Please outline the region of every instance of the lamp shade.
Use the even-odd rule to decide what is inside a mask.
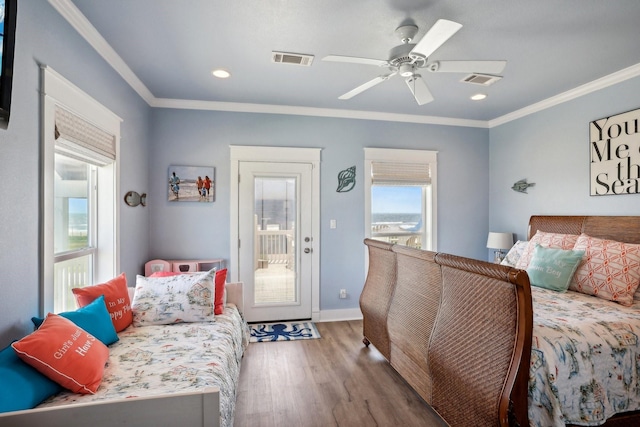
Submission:
[[[513,234],[511,233],[493,232],[489,232],[487,243],[487,248],[498,249],[510,249],[513,245]]]

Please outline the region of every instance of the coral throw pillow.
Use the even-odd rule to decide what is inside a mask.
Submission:
[[[640,245],[596,238],[582,234],[576,243],[574,250],[585,250],[585,259],[578,267],[571,283],[569,289],[619,303],[626,306],[632,305],[634,294],[640,282]]]
[[[217,271],[216,270],[215,281],[215,288],[214,311],[214,315],[219,315],[223,313],[224,309],[224,296],[226,280],[227,272],[227,268]]]
[[[79,307],[84,307],[92,302],[101,295],[104,295],[106,306],[116,331],[119,332],[127,328],[133,322],[133,316],[131,310],[131,304],[127,287],[127,282],[125,274],[123,273],[117,277],[105,283],[81,288],[73,288],[72,291]]]
[[[561,249],[568,250],[573,248],[579,236],[571,234],[550,233],[537,231],[535,235],[531,238],[518,261],[517,260],[516,268],[526,270],[528,267],[534,252],[536,244],[546,248]]]
[[[97,338],[106,345],[109,345],[119,340],[119,339],[109,313],[106,307],[103,294],[89,304],[74,311],[58,313],[58,315],[68,319],[89,333]],[[32,317],[32,321],[37,329],[45,319],[37,317]]]
[[[52,380],[75,393],[86,394],[94,394],[102,381],[104,367],[109,355],[109,350],[101,341],[89,334],[71,321],[58,315],[49,313],[38,330],[18,341],[14,342],[12,346],[19,358]]]

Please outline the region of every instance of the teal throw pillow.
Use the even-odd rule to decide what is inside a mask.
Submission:
[[[0,413],[5,412],[30,409],[36,406],[49,397],[61,391],[62,387],[19,359],[14,349],[10,345],[4,349],[0,351]]]
[[[527,269],[528,276],[532,285],[560,292],[565,292],[568,288],[572,278],[586,251],[578,250],[568,250],[548,248],[536,244],[531,260]]]
[[[106,306],[104,297],[102,295],[89,304],[75,311],[59,313],[60,316],[68,319],[106,345],[109,345],[119,340],[118,336]],[[33,317],[31,320],[38,329],[44,320],[43,318]]]

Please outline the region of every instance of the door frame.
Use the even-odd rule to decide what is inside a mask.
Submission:
[[[241,161],[254,162],[305,163],[312,164],[311,182],[312,190],[311,200],[312,216],[311,221],[313,244],[313,251],[311,255],[312,268],[311,275],[311,298],[312,320],[317,322],[320,318],[320,293],[319,288],[320,276],[320,170],[321,148],[277,147],[255,146],[240,146],[230,145],[230,239],[230,249],[229,276],[231,281],[239,281],[239,187],[238,183],[239,175],[239,165]]]

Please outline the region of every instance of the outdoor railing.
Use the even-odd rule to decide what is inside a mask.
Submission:
[[[91,255],[87,255],[78,258],[74,258],[64,261],[54,263],[54,284],[55,288],[54,295],[54,310],[56,313],[66,311],[72,311],[77,309],[75,299],[71,290],[72,288],[88,286],[89,280],[89,264],[91,259]]]
[[[256,230],[256,268],[265,268],[270,264],[284,264],[288,267],[293,267],[294,251],[294,230]]]

